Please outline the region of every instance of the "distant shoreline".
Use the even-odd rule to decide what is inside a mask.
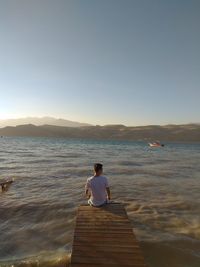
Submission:
[[[122,141],[135,141],[148,142],[158,140],[165,142],[190,143],[194,143],[200,142],[200,125],[198,124],[177,125],[157,126],[153,125],[147,126],[140,126],[130,127],[122,125],[93,126],[79,127],[80,128],[72,127],[68,127],[48,125],[37,126],[29,124],[27,125],[21,125],[13,127],[9,126],[0,129],[0,136],[17,137],[44,137],[65,138],[72,139],[95,140]]]

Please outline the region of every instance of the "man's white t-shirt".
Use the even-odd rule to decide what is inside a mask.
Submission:
[[[99,206],[105,203],[107,199],[107,193],[106,188],[109,187],[108,183],[108,179],[104,176],[93,176],[87,179],[86,188],[87,189],[90,191],[91,195],[89,202],[93,205],[95,206]]]

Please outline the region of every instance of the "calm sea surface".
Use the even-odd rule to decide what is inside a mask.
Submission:
[[[105,175],[109,178],[113,200],[120,201],[125,204],[136,234],[141,243],[145,258],[150,267],[200,267],[200,144],[168,144],[163,148],[149,148],[146,143],[138,142],[89,141],[48,138],[6,138],[0,138],[0,178],[15,178],[14,182],[7,192],[0,193],[0,266],[39,266],[43,267],[58,266],[64,266],[69,261],[75,220],[76,209],[79,204],[86,203],[84,196],[84,185],[87,178],[92,175],[92,165],[96,162],[103,162],[105,171]]]

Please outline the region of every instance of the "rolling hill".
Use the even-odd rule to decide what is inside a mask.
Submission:
[[[4,120],[0,120],[0,128],[8,126],[16,126],[21,125],[32,124],[37,126],[46,125],[50,125],[68,127],[77,127],[90,126],[90,124],[77,122],[59,118],[59,119],[51,117],[29,117],[25,118],[12,119]]]
[[[92,126],[78,127],[69,127],[55,126],[49,125],[37,126],[31,124],[27,125],[23,125],[14,127],[11,126],[0,129],[0,136],[18,136],[41,137],[59,137],[68,138],[91,139],[116,140],[143,140],[147,141],[154,140],[170,141],[193,142],[200,142],[200,124],[173,125],[160,126],[154,125],[147,126],[127,127],[123,125]]]

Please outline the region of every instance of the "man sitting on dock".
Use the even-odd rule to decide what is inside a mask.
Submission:
[[[103,165],[99,163],[96,163],[94,166],[94,176],[93,176],[90,178],[88,178],[86,184],[85,189],[85,193],[88,199],[89,199],[88,202],[89,205],[99,207],[104,205],[108,203],[111,197],[110,196],[110,191],[107,178],[104,176],[102,176],[103,172]]]

